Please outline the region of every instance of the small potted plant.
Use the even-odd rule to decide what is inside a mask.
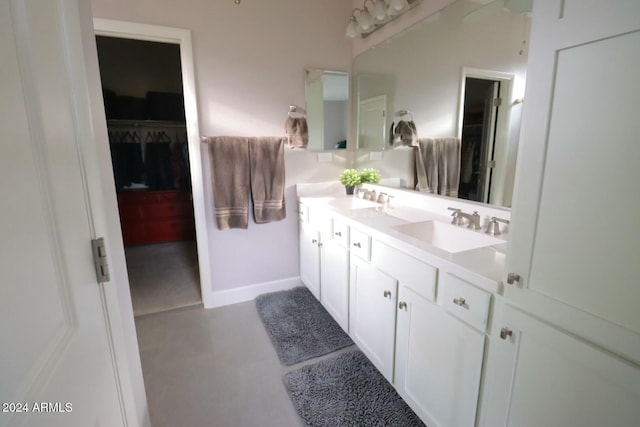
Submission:
[[[380,182],[381,178],[380,172],[377,170],[373,168],[365,168],[360,174],[360,182],[363,183],[367,183],[376,184]]]
[[[347,195],[352,195],[354,191],[355,186],[359,185],[361,182],[361,177],[357,170],[353,169],[346,169],[340,174],[339,180],[345,187]]]

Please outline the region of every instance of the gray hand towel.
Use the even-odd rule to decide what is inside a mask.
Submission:
[[[413,121],[408,121],[400,120],[394,125],[392,125],[390,135],[390,144],[395,147],[396,146],[418,146],[418,139],[416,126]]]
[[[288,145],[291,147],[306,147],[308,144],[308,128],[306,118],[302,117],[288,117],[288,118],[285,124],[285,132],[288,138]]]
[[[285,201],[284,197],[285,185],[284,147],[285,139],[277,137],[260,137],[249,139],[249,155],[251,182],[251,193],[253,201],[254,221],[258,224],[281,220],[286,217]]]
[[[438,193],[438,153],[435,139],[431,138],[420,138],[414,151],[416,179],[416,190],[429,193]]]
[[[236,137],[222,136],[205,138],[204,142],[209,143],[209,154],[212,173],[212,181],[216,223],[219,230],[226,230],[232,228],[239,228],[244,229],[248,228],[248,204],[250,177],[249,158],[249,143],[247,137]]]
[[[461,142],[459,138],[438,138],[436,141],[438,164],[438,194],[451,197],[458,197],[458,191],[460,180],[460,169],[461,147]]]

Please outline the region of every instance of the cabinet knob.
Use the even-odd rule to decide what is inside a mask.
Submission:
[[[358,242],[356,242],[352,244],[354,245],[352,246],[356,247],[361,248],[361,244]]]
[[[316,239],[312,239],[312,243],[314,244],[318,243],[318,240]]]
[[[500,332],[500,338],[506,341],[507,337],[512,336],[513,332],[511,329],[504,327],[506,328],[502,328]]]
[[[459,306],[463,306],[467,303],[466,302],[465,298],[459,297],[453,299],[453,303]]]
[[[400,303],[399,301],[398,308],[402,310],[402,309],[406,310],[407,306],[407,303],[403,301],[401,301]]]
[[[384,293],[384,297],[387,298],[391,298],[391,291],[387,290],[385,290]]]
[[[521,279],[521,277],[519,274],[515,273],[508,273],[507,278],[507,283],[511,285],[512,285],[517,282],[519,283]]]
[[[323,245],[320,241],[317,245],[319,248],[323,247]]]
[[[341,232],[339,231],[334,233],[336,236],[342,236]]]

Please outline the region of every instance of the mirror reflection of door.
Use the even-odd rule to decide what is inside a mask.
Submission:
[[[387,99],[386,95],[382,95],[366,99],[359,102],[358,111],[358,147],[361,149],[379,150],[385,146],[386,128],[386,119]]]
[[[496,165],[494,157],[498,110],[500,103],[500,81],[466,77],[465,82],[464,107],[461,155],[461,171],[459,193],[459,198],[487,203],[491,200],[491,187],[493,171]]]

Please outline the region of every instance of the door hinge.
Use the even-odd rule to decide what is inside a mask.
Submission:
[[[97,281],[101,283],[110,281],[109,269],[106,250],[104,242],[104,238],[100,237],[92,240],[92,245],[93,255],[97,279]]]
[[[496,107],[500,107],[502,103],[502,99],[500,98],[494,98],[493,101],[493,106]]]

